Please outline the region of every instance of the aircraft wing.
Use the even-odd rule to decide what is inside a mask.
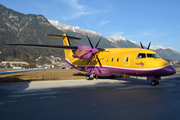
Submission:
[[[17,73],[30,71],[43,70],[45,69],[29,69],[27,70],[20,70],[8,71],[4,71],[0,72],[0,75],[7,74]]]
[[[49,45],[35,44],[7,44],[5,45],[16,46],[20,46],[33,47],[40,47],[49,48],[53,48],[66,49],[70,49],[74,50],[78,48],[78,46],[70,46],[56,45]]]

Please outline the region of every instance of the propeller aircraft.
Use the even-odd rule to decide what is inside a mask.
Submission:
[[[140,43],[142,48],[98,48],[99,43],[101,39],[101,37],[98,41],[95,47],[92,44],[87,34],[87,38],[89,42],[90,46],[71,46],[71,44],[69,40],[70,39],[80,40],[81,38],[69,36],[67,34],[59,35],[46,34],[46,36],[60,38],[64,39],[63,40],[63,45],[52,45],[30,44],[7,44],[5,45],[19,46],[40,47],[42,47],[64,49],[65,57],[64,61],[65,61],[68,66],[72,66],[79,71],[86,71],[87,79],[88,80],[92,80],[95,75],[98,76],[109,76],[113,77],[116,74],[120,74],[138,76],[147,76],[147,80],[150,81],[152,86],[159,85],[159,81],[157,81],[161,79],[161,76],[165,76],[172,75],[176,73],[176,71],[173,66],[172,66],[158,55],[158,54],[151,50],[149,50],[150,46],[150,42],[147,49],[146,50],[140,41]]]

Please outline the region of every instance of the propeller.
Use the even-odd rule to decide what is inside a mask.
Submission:
[[[140,41],[141,48],[144,49],[144,47]],[[150,42],[147,49],[149,50],[151,43],[152,42]]]
[[[141,42],[140,41],[141,48],[144,49],[144,48]]]
[[[95,55],[98,51],[98,49],[97,48],[102,37],[103,36],[101,36],[96,45],[94,49],[94,47],[91,42],[87,34],[86,35],[87,37],[89,42],[92,49],[91,53],[92,51],[92,55],[85,68],[87,68],[89,64],[91,61],[92,59],[93,61],[94,57],[96,57],[98,61],[101,68],[102,68],[102,65],[97,55]]]
[[[147,49],[149,50],[151,42],[150,42]]]

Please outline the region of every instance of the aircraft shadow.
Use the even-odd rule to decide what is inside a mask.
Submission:
[[[120,80],[127,81],[126,85],[127,84],[133,84],[131,83],[136,84],[150,84],[151,81],[147,81],[146,78],[147,77],[136,77],[138,78],[132,77],[128,77],[124,78],[116,78],[116,80]],[[160,83],[165,81],[175,83],[180,83],[180,77],[179,76],[175,76],[171,75],[173,76],[163,77],[162,76],[161,80],[159,80]]]
[[[77,74],[73,74],[73,76],[87,76],[83,74],[85,73],[75,73]]]
[[[19,78],[24,75],[10,75],[12,76],[4,77],[0,77],[0,96],[7,96],[13,92],[22,91],[27,88],[28,88],[31,81],[32,80],[24,80]]]
[[[121,80],[126,81],[125,84],[137,84],[140,85],[138,84],[145,85],[149,85],[150,83],[150,81],[148,81],[145,79],[139,78],[128,77],[124,78],[116,78],[116,80]]]
[[[11,76],[5,77],[1,77],[0,79],[0,83],[4,83],[15,82],[21,82],[25,81],[19,78],[24,75],[13,75]],[[28,82],[29,82],[29,81],[28,80]]]

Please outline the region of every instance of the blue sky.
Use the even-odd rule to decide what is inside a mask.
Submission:
[[[44,15],[48,19],[53,20],[57,20],[64,24],[67,24],[73,26],[78,26],[84,29],[95,31],[102,34],[103,36],[108,37],[119,34],[123,37],[137,42],[138,43],[141,41],[144,45],[148,46],[148,44],[151,40],[153,46],[160,45],[166,48],[171,47],[175,49],[176,51],[180,52],[180,0],[1,0],[1,4],[5,5],[6,7],[25,14],[40,14]]]

